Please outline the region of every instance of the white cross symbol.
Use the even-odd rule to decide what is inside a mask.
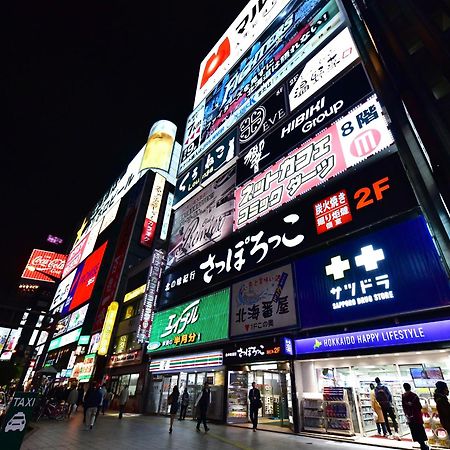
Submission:
[[[328,275],[333,275],[334,279],[335,280],[339,279],[344,278],[344,271],[350,269],[349,259],[342,260],[340,255],[331,258],[331,264],[327,266],[325,266],[327,276]]]
[[[355,257],[355,262],[358,267],[365,266],[366,271],[370,271],[373,270],[378,269],[378,262],[385,259],[384,253],[382,249],[374,250],[373,245],[368,245],[368,246],[361,248],[361,254]]]

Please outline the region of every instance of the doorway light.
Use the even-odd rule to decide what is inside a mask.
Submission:
[[[277,364],[262,364],[258,365],[251,365],[250,368],[251,371],[260,370],[277,370],[278,367]]]

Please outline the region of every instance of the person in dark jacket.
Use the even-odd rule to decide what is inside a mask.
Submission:
[[[80,384],[77,389],[78,394],[77,405],[77,411],[79,406],[80,408],[80,405],[83,405],[84,394],[85,394],[84,386]]]
[[[168,399],[168,403],[170,407],[169,411],[170,417],[170,422],[169,433],[172,433],[174,420],[179,408],[179,396],[180,396],[178,387],[176,384],[173,388],[172,392],[169,396]]]
[[[207,410],[210,403],[210,398],[211,394],[208,382],[205,382],[203,387],[196,400],[195,405],[197,409],[197,423],[196,430],[200,432],[200,424],[203,423],[205,432],[209,431],[206,421],[207,414]]]
[[[92,429],[94,425],[96,416],[97,408],[101,401],[101,394],[97,388],[95,384],[91,384],[88,389],[84,397],[84,406],[86,413],[86,429]]]
[[[435,386],[436,386],[434,397],[435,402],[441,424],[446,431],[450,434],[450,404],[448,399],[449,391],[447,384],[443,381],[438,381]]]
[[[260,390],[256,387],[256,383],[252,381],[252,390],[251,388],[249,392],[250,410],[250,418],[253,425],[253,431],[256,432],[258,420],[258,409],[262,406],[261,403],[261,399]]]
[[[190,397],[187,388],[184,388],[184,389],[183,393],[181,397],[180,408],[180,415],[178,420],[185,420],[186,413],[187,411],[187,406],[188,408]]]
[[[375,389],[375,395],[376,399],[380,405],[382,410],[385,421],[386,426],[388,433],[388,438],[393,439],[401,440],[401,439],[398,433],[398,425],[394,409],[392,402],[392,395],[388,387],[382,384],[380,380],[377,376],[375,379],[376,386]],[[394,427],[395,432],[393,436],[392,433],[389,422],[389,418],[391,419]]]
[[[408,425],[409,426],[413,441],[418,442],[420,445],[421,450],[429,450],[429,446],[425,443],[428,439],[423,426],[422,407],[419,397],[415,393],[411,391],[411,385],[408,383],[404,383],[403,387],[405,391],[402,395],[402,407],[405,414]]]

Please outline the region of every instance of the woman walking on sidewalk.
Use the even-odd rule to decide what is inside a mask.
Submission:
[[[173,425],[175,417],[178,411],[179,403],[179,390],[177,385],[176,384],[173,388],[172,393],[169,395],[168,400],[168,404],[170,407],[170,424],[169,433],[172,433]]]

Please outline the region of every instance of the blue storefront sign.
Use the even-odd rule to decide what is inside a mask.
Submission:
[[[303,339],[299,339],[295,341],[295,351],[297,356],[343,351],[348,351],[366,349],[376,349],[384,347],[390,347],[437,342],[441,342],[450,340],[450,320],[444,320],[435,322],[423,323],[386,328],[346,333]]]
[[[344,242],[296,261],[294,266],[297,286],[297,297],[302,328],[314,328],[354,322],[359,322],[447,306],[450,304],[450,285],[424,217],[418,216]]]

